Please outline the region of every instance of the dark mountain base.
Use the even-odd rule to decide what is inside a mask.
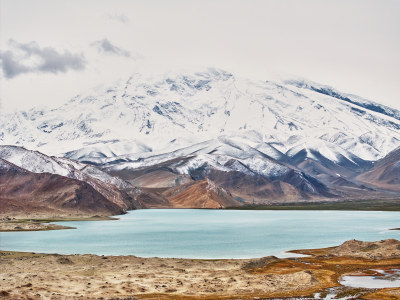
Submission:
[[[346,210],[369,211],[400,211],[400,198],[395,199],[379,199],[357,200],[347,200],[331,201],[315,202],[311,203],[307,202],[296,202],[276,204],[264,205],[246,205],[238,207],[229,207],[226,209],[251,210]]]

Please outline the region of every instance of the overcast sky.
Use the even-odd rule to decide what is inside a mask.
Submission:
[[[1,110],[26,109],[35,105],[60,104],[77,94],[104,82],[111,82],[137,71],[160,72],[177,69],[193,69],[200,70],[207,67],[221,68],[241,76],[265,80],[274,78],[280,73],[284,77],[299,76],[400,109],[400,97],[398,91],[400,84],[400,0],[336,0],[332,1],[310,0],[241,0],[145,0],[139,1],[63,0],[0,0],[0,88]]]

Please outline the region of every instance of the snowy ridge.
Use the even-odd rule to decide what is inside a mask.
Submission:
[[[358,97],[341,93],[331,88],[309,82],[290,81],[279,83],[268,81],[251,81],[222,70],[210,69],[202,72],[173,73],[149,76],[136,73],[122,81],[78,95],[60,107],[51,110],[37,109],[0,116],[0,144],[19,145],[47,153],[59,155],[66,151],[66,157],[85,162],[105,164],[119,156],[122,165],[126,163],[140,167],[143,159],[150,163],[152,157],[155,162],[170,153],[170,157],[176,156],[177,151],[202,142],[227,138],[232,151],[247,152],[245,145],[265,154],[269,158],[281,161],[287,152],[300,147],[323,151],[330,158],[337,160],[341,154],[352,161],[354,157],[371,161],[381,158],[400,145],[400,112]],[[234,151],[236,141],[240,141],[241,146]],[[235,157],[241,156],[236,152]]]
[[[339,163],[344,160],[347,160],[357,165],[357,157],[351,153],[332,143],[328,142],[323,142],[320,140],[310,140],[305,143],[299,144],[292,148],[288,150],[286,154],[290,157],[293,157],[301,151],[304,150],[307,152],[307,157],[312,159],[319,160],[320,158],[315,156],[313,153],[317,152],[324,157],[335,163]]]
[[[126,155],[107,160],[107,163],[102,164],[103,169],[107,171],[133,170],[151,166],[178,159],[178,162],[169,164],[179,174],[190,174],[192,170],[203,168],[212,168],[223,172],[236,171],[251,175],[257,174],[267,177],[273,177],[282,175],[290,169],[281,162],[270,157],[258,149],[251,147],[245,143],[246,141],[240,138],[232,139],[224,136],[217,139],[207,141],[164,154],[138,158],[137,155]],[[260,145],[254,144],[253,147],[266,148],[268,153],[277,154],[278,150],[272,151],[273,146]]]
[[[0,158],[28,171],[35,173],[48,173],[55,174],[83,181],[87,181],[90,183],[91,180],[95,179],[94,184],[98,181],[104,183],[114,185],[121,188],[126,187],[129,185],[119,178],[113,177],[102,171],[92,166],[90,166],[64,158],[50,157],[36,151],[31,151],[20,147],[12,146],[0,146]]]
[[[35,173],[50,173],[68,177],[72,176],[74,168],[72,164],[71,165],[62,161],[58,161],[39,152],[35,151],[30,151],[23,148],[11,146],[0,146],[0,158],[10,162],[22,168]]]
[[[283,82],[287,84],[295,86],[299,88],[308,89],[312,91],[330,96],[344,101],[369,110],[385,115],[392,117],[400,121],[400,112],[397,110],[381,104],[365,99],[356,95],[341,92],[327,85],[324,85],[309,81],[301,80],[288,80]]]

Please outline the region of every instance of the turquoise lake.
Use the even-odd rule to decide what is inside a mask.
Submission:
[[[101,221],[57,222],[57,224],[77,227],[77,229],[33,232],[8,232],[0,233],[0,250],[29,251],[48,253],[73,254],[132,255],[147,257],[211,258],[253,258],[271,255],[282,256],[295,256],[284,252],[288,250],[325,247],[338,245],[349,239],[373,241],[391,238],[400,239],[400,231],[388,229],[400,227],[400,212],[327,211],[266,211],[167,209],[132,210],[125,215],[119,216],[119,221]]]

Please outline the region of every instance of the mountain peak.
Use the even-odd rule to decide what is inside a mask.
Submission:
[[[154,75],[136,73],[129,77],[109,85],[100,87],[75,97],[60,107],[49,110],[31,110],[4,116],[0,120],[0,143],[24,146],[53,154],[72,151],[89,147],[99,153],[105,153],[101,148],[98,152],[92,145],[109,145],[110,140],[118,142],[126,141],[138,146],[145,156],[151,150],[152,154],[165,153],[211,139],[217,139],[223,136],[234,138],[240,136],[250,145],[259,145],[267,143],[283,154],[301,144],[307,144],[311,141],[318,140],[320,145],[333,144],[345,152],[365,160],[374,160],[382,157],[400,144],[400,115],[398,111],[355,96],[339,92],[330,87],[302,81],[287,81],[280,84],[270,81],[256,81],[238,77],[224,70],[210,68],[202,71],[176,72]],[[108,152],[107,156],[117,156],[123,154],[119,151],[115,153]]]

